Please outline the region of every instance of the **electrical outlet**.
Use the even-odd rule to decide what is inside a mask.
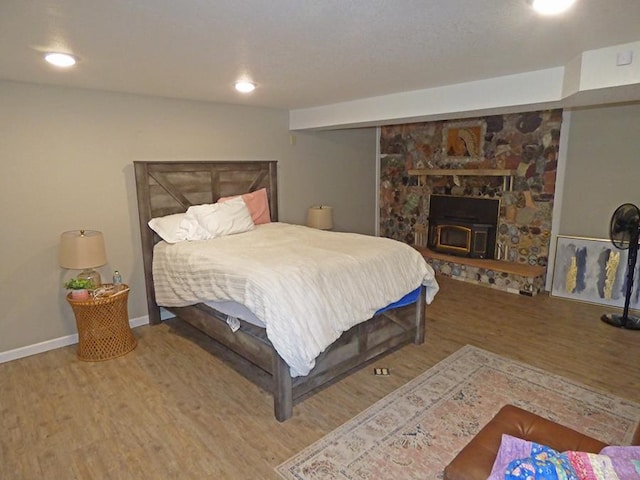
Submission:
[[[632,49],[627,51],[617,53],[617,58],[616,65],[618,66],[622,66],[631,64],[633,60],[633,53]]]

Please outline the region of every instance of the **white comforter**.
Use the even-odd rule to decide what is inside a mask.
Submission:
[[[398,241],[364,235],[323,231],[306,227],[281,223],[259,225],[249,232],[203,241],[181,242],[176,244],[158,243],[154,249],[153,272],[157,304],[161,306],[183,306],[205,301],[230,300],[245,304],[266,326],[266,333],[274,347],[290,367],[291,376],[304,376],[314,367],[316,357],[353,325],[371,318],[377,310],[399,299],[422,284],[427,285],[427,303],[431,302],[439,288],[432,269],[415,249]]]

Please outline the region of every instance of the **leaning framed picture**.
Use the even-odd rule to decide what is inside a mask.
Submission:
[[[620,250],[613,245],[610,240],[567,236],[558,236],[553,272],[551,295],[553,296],[622,308],[625,300],[627,273],[628,250]],[[635,281],[630,301],[630,308],[636,310],[640,309],[640,285]],[[634,278],[638,278],[639,262],[634,273]]]
[[[445,124],[443,128],[443,143],[445,156],[449,158],[467,159],[483,157],[484,151],[484,139],[486,131],[486,123],[482,121],[465,121],[461,122],[450,122]]]

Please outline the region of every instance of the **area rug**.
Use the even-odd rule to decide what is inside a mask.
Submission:
[[[497,355],[472,346],[465,346],[413,380],[384,398],[354,418],[277,467],[276,471],[283,479],[377,479],[443,479],[443,469],[464,446],[497,412],[503,405],[510,403],[612,444],[629,444],[640,416],[640,405],[571,381],[544,371]]]

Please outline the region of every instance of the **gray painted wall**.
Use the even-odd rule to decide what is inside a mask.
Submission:
[[[562,235],[569,235],[608,239],[610,217],[619,204],[630,202],[640,206],[640,103],[622,105],[594,107],[571,111],[571,122],[568,140],[567,156],[560,222],[558,233]]]
[[[3,224],[0,245],[2,268],[0,277],[0,353],[77,333],[74,316],[64,297],[63,282],[78,272],[62,270],[57,263],[59,235],[64,231],[83,228],[99,230],[104,233],[109,264],[99,269],[104,279],[110,279],[113,270],[118,268],[131,288],[129,312],[131,318],[146,316],[139,233],[132,162],[136,160],[189,159],[274,159],[279,161],[279,209],[281,222],[304,223],[307,206],[322,203],[334,206],[335,229],[373,234],[375,227],[375,180],[376,129],[366,129],[294,134],[296,142],[291,142],[287,111],[197,102],[0,81],[0,157],[2,164],[0,179],[0,216]]]
[[[275,159],[279,161],[280,220],[303,224],[308,206],[321,203],[334,205],[335,229],[371,234],[375,231],[376,170],[376,129],[360,129],[320,132],[295,132],[292,143],[286,111],[178,100],[0,81],[0,217],[3,221],[0,249],[2,268],[0,275],[0,353],[77,333],[73,313],[64,298],[63,281],[76,273],[61,269],[56,262],[59,236],[62,231],[83,228],[101,230],[105,235],[109,264],[99,269],[107,280],[114,269],[119,269],[132,289],[129,304],[130,318],[146,316],[132,161],[170,159]],[[640,203],[638,163],[640,156],[640,104],[580,109],[572,111],[559,234],[607,238],[609,217],[621,202]]]

